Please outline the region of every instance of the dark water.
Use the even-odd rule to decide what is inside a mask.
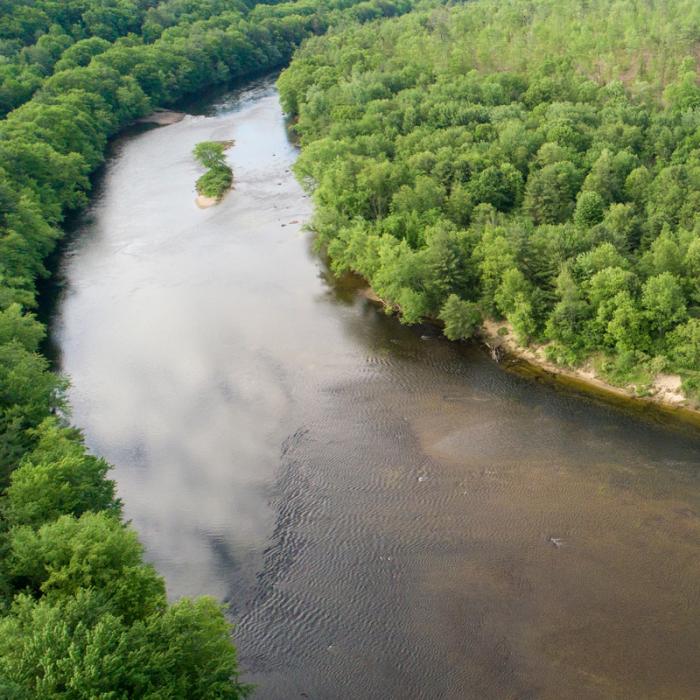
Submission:
[[[111,459],[127,511],[174,597],[206,593],[229,600],[242,664],[262,700],[296,698],[669,698],[700,698],[700,441],[691,434],[670,430],[509,374],[488,360],[479,349],[420,336],[427,331],[400,327],[348,288],[331,284],[299,224],[309,217],[310,205],[288,170],[295,157],[272,85],[264,81],[219,100],[202,116],[120,140],[96,197],[63,261],[64,291],[52,329],[62,365],[73,381],[74,421],[85,430],[91,448]],[[236,188],[219,206],[205,210],[195,208],[193,184],[199,172],[189,153],[199,140],[231,139]]]

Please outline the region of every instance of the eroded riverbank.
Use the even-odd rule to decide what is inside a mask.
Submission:
[[[607,398],[611,403],[623,407],[627,405],[633,411],[650,407],[661,414],[665,414],[669,420],[676,420],[700,427],[700,410],[683,395],[681,388],[682,381],[680,376],[661,374],[655,377],[649,388],[640,393],[638,386],[618,386],[610,383],[598,373],[590,361],[581,367],[569,368],[558,365],[546,359],[543,347],[526,347],[517,342],[512,328],[509,323],[486,320],[482,328],[482,338],[491,350],[498,349],[499,353],[511,360],[517,360],[516,365],[523,370],[523,374],[546,376],[562,386],[589,393],[594,396]],[[504,336],[498,331],[503,328],[508,332]]]
[[[150,558],[166,577],[171,595],[210,593],[230,601],[241,661],[260,698],[597,698],[694,698],[700,685],[697,581],[700,574],[700,442],[695,433],[661,428],[655,423],[504,372],[476,346],[449,343],[427,328],[404,328],[360,297],[355,284],[333,281],[313,253],[301,226],[311,207],[289,170],[296,156],[270,81],[222,98],[196,117],[119,140],[96,197],[63,261],[66,288],[52,329],[64,369],[71,375],[74,418],[95,450],[112,461],[127,513],[142,536]],[[207,211],[195,208],[192,194],[196,171],[190,152],[197,141],[233,139],[237,193]]]
[[[506,321],[496,321],[486,318],[475,337],[487,347],[492,357],[506,369],[517,372],[522,376],[548,380],[551,385],[586,395],[592,399],[599,399],[619,408],[636,414],[653,413],[657,419],[665,420],[672,426],[676,423],[681,422],[700,429],[700,410],[685,397],[681,390],[681,378],[676,375],[658,375],[652,385],[652,391],[647,394],[639,394],[634,386],[624,387],[613,385],[600,376],[589,363],[579,368],[567,368],[547,360],[542,347],[526,347],[517,342],[512,326]],[[385,309],[389,306],[362,278],[358,278],[360,295],[378,307]],[[429,323],[442,331],[442,323],[432,318]],[[507,331],[503,335],[501,329]]]

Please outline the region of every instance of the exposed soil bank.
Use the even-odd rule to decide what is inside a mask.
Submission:
[[[195,202],[197,206],[201,209],[208,208],[217,204],[221,201],[220,198],[209,197],[200,193],[196,198]]]
[[[635,388],[614,386],[599,376],[591,364],[576,368],[566,368],[555,364],[545,358],[543,349],[538,347],[524,347],[517,342],[512,328],[508,322],[486,319],[481,329],[480,338],[500,364],[505,360],[506,368],[530,377],[546,379],[563,386],[594,395],[617,405],[629,405],[632,401],[641,406],[651,406],[670,416],[700,426],[700,410],[691,404],[682,392],[680,375],[658,374],[652,385],[651,395],[641,396],[635,393]],[[376,304],[385,307],[389,306],[370,286],[360,290],[361,296]],[[430,318],[430,323],[442,327],[441,321]],[[501,335],[498,331],[504,327],[508,334]]]
[[[589,363],[579,368],[566,368],[555,364],[545,358],[543,349],[539,347],[524,347],[518,343],[510,323],[490,320],[485,321],[482,327],[481,336],[489,349],[500,348],[510,362],[511,366],[522,374],[547,376],[557,383],[607,398],[618,404],[633,401],[653,406],[686,421],[700,425],[700,410],[689,402],[682,392],[680,375],[658,374],[653,383],[650,396],[638,396],[633,386],[621,387],[611,384],[597,374],[596,369]],[[501,335],[498,331],[504,327],[509,333]],[[530,367],[523,367],[524,363]]]
[[[183,120],[186,115],[184,112],[179,112],[171,110],[156,110],[150,114],[138,119],[136,123],[149,124],[154,124],[160,126],[166,126],[178,123]]]

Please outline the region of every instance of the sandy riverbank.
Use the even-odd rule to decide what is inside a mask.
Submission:
[[[137,120],[137,123],[152,124],[160,126],[165,126],[177,123],[183,120],[186,115],[185,113],[171,110],[155,110],[154,112]]]
[[[219,198],[209,197],[200,193],[196,198],[195,202],[197,206],[201,209],[208,208],[215,205],[219,203],[220,199]]]
[[[582,392],[590,393],[615,403],[633,402],[641,406],[650,405],[694,424],[700,424],[700,410],[689,402],[682,392],[680,375],[658,374],[651,385],[649,395],[639,396],[634,386],[621,387],[611,384],[599,376],[590,363],[577,368],[564,368],[546,359],[543,346],[524,347],[518,343],[511,326],[504,321],[485,320],[478,338],[493,352],[493,348],[500,348],[497,352],[510,368],[521,374],[540,377]],[[379,297],[370,286],[358,292],[365,298],[378,305],[386,306],[385,301]],[[506,329],[507,333],[499,334],[499,329]],[[431,323],[441,325],[439,321],[432,319]]]
[[[648,395],[637,395],[637,387],[631,385],[622,387],[613,385],[600,376],[590,362],[576,368],[567,368],[557,365],[546,359],[544,347],[538,346],[524,347],[518,343],[511,326],[505,321],[485,320],[481,330],[481,340],[491,349],[499,347],[508,360],[529,364],[531,370],[524,373],[533,374],[532,370],[547,376],[557,382],[581,390],[591,390],[596,394],[655,405],[694,422],[700,422],[700,411],[688,401],[682,391],[682,379],[678,374],[658,374],[650,386]],[[498,332],[504,328],[508,333]]]

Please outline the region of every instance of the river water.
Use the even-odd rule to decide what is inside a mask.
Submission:
[[[90,447],[111,461],[126,510],[173,597],[210,593],[229,602],[244,677],[258,685],[258,699],[317,698],[477,699],[698,698],[700,690],[700,439],[505,372],[475,346],[450,344],[425,329],[407,329],[374,308],[348,284],[333,283],[302,229],[311,207],[289,170],[296,157],[271,80],[263,80],[214,100],[178,124],[125,135],[117,141],[93,200],[61,262],[62,291],[51,329],[60,365],[70,376],[74,422],[84,430]],[[235,172],[235,190],[218,206],[201,211],[195,206],[193,145],[207,139],[236,140],[228,156]]]

